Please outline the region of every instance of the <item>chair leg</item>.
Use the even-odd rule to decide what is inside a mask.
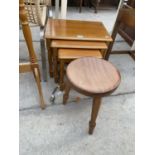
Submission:
[[[69,95],[70,90],[70,86],[66,81],[65,88],[65,92],[63,96],[63,104],[65,105],[67,102]]]
[[[60,60],[60,90],[62,91],[64,88],[64,61],[62,60]]]
[[[89,0],[88,3],[89,8],[93,7],[92,6],[91,0]]]
[[[105,57],[106,60],[108,60],[113,47],[113,45],[115,41],[118,30],[119,26],[119,24],[120,24],[117,20],[116,23],[115,23],[111,37],[112,37],[113,41],[109,43],[107,51]]]
[[[96,0],[95,8],[95,12],[96,14],[98,10],[99,0]]]
[[[89,134],[93,134],[93,131],[96,125],[96,120],[99,110],[101,102],[101,97],[94,97],[93,100],[92,110],[91,115],[91,119],[89,123]]]
[[[37,85],[40,99],[40,106],[43,110],[45,107],[45,105],[43,97],[42,88],[40,82],[40,73],[39,68],[34,68],[33,71],[34,75]]]
[[[46,61],[46,57],[45,42],[43,37],[44,33],[44,27],[40,27],[40,41],[41,53],[42,65],[43,79],[45,81],[47,81],[47,72]]]
[[[32,69],[33,75],[36,81],[37,76],[36,78],[36,76],[35,69],[34,68]],[[41,81],[40,69],[38,72],[38,76],[40,83]],[[39,67],[38,66],[38,68],[39,68]]]
[[[80,0],[80,5],[79,12],[80,14],[82,10],[82,6],[83,0]]]

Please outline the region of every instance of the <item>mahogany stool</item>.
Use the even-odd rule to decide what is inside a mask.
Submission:
[[[121,79],[119,71],[109,62],[105,60],[92,57],[86,57],[78,59],[77,59],[71,62],[68,66],[66,72],[67,79],[65,88],[65,92],[63,98],[63,104],[65,105],[69,96],[69,92],[71,88],[75,89],[78,92],[83,94],[87,96],[91,96],[93,98],[93,102],[91,115],[91,119],[89,122],[89,134],[93,134],[93,131],[96,125],[96,120],[100,106],[101,100],[102,97],[107,95],[111,93],[119,86]]]

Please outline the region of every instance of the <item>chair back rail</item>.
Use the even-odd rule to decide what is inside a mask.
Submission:
[[[51,5],[51,1],[49,0],[24,0],[25,8],[25,9],[27,13],[28,21],[31,23],[36,24],[40,26],[44,26],[46,21],[47,15],[47,6],[50,6]]]
[[[119,5],[118,9],[115,23],[112,31],[112,35],[111,36],[114,41],[110,43],[106,54],[106,60],[108,60],[111,52],[112,50],[113,45],[117,34],[118,32],[127,42],[127,43],[132,45],[134,41],[134,40],[127,35],[127,33],[122,30],[121,31],[121,27],[122,23],[123,25],[131,28],[134,29],[135,25],[135,9],[131,7],[126,7],[127,5],[128,0],[121,0],[119,4]]]

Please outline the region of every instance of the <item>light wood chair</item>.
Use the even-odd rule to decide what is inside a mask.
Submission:
[[[27,14],[28,22],[40,27],[40,44],[41,52],[42,64],[43,80],[46,81],[47,81],[47,75],[46,60],[45,47],[44,34],[44,30],[46,23],[48,17],[52,18],[51,1],[52,0],[24,0],[25,8],[25,10]]]
[[[64,78],[65,64],[66,64],[72,61],[73,60],[84,57],[90,57],[103,58],[103,57],[100,50],[94,49],[58,49],[58,59],[60,63],[60,78],[59,82],[60,86],[60,90],[63,90],[64,88]]]
[[[134,47],[135,41],[123,30],[123,26],[125,29],[126,27],[129,28],[134,31],[135,29],[135,9],[133,8],[134,4],[134,0],[131,1],[131,3],[133,5],[131,6],[127,4],[129,3],[124,2],[124,0],[121,0],[120,3],[118,10],[118,11],[115,23],[113,29],[112,34],[111,36],[114,41],[109,44],[108,49],[106,55],[106,60],[108,60],[111,53],[112,54],[129,54],[134,60],[135,58],[135,52]],[[120,34],[128,44],[130,47],[131,45],[131,50],[125,51],[112,51],[112,48],[117,34]]]
[[[107,95],[113,92],[119,85],[121,80],[119,71],[109,62],[102,59],[100,59],[92,57],[84,57],[86,58],[82,58],[72,61],[68,66],[66,72],[67,82],[65,88],[65,92],[63,98],[63,104],[66,104],[69,96],[69,92],[71,88],[72,88],[78,92],[83,94],[87,96],[91,96],[93,99],[92,109],[90,122],[89,123],[89,134],[93,134],[93,131],[96,125],[96,120],[99,110],[101,102],[102,97]]]
[[[23,32],[27,47],[28,47],[29,56],[30,60],[30,62],[24,63],[20,63],[19,66],[19,71],[20,73],[29,72],[33,72],[34,77],[36,81],[39,93],[40,101],[40,106],[43,110],[45,107],[45,105],[42,92],[42,88],[40,82],[41,80],[39,66],[38,62],[33,46],[31,33],[27,17],[27,13],[26,15],[24,0],[20,0],[19,3],[19,14],[20,20],[22,27]]]

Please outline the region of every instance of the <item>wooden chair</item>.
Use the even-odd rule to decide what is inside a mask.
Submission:
[[[80,2],[79,13],[81,13],[82,9],[83,0],[80,0],[79,4]]]
[[[94,12],[97,13],[100,0],[89,0],[91,1],[91,5],[94,6],[95,10]]]
[[[19,13],[20,21],[21,23],[24,36],[28,49],[29,54],[30,62],[26,63],[20,63],[19,66],[19,71],[20,73],[29,72],[33,72],[34,77],[36,81],[39,93],[40,101],[40,106],[43,110],[45,107],[45,105],[43,97],[42,90],[40,82],[41,78],[40,77],[40,73],[38,61],[33,47],[32,38],[30,29],[25,8],[24,0],[20,0],[19,3]]]
[[[93,49],[89,50],[91,49],[58,49],[58,59],[60,63],[60,82],[59,80],[60,86],[60,90],[63,90],[64,88],[64,78],[65,64],[68,63],[73,60],[83,57],[90,57],[103,58],[103,57],[100,50]]]
[[[82,11],[82,6],[84,2],[84,5],[89,5],[89,7],[91,7],[90,0],[78,0],[79,4],[79,13],[83,12]]]
[[[24,0],[25,8],[25,10],[27,14],[28,22],[35,24],[36,26],[40,26],[40,41],[41,53],[42,63],[43,79],[45,81],[47,81],[47,76],[46,59],[45,49],[44,33],[44,29],[47,19],[47,18],[52,16],[51,7],[51,0]]]
[[[106,6],[108,4],[104,4],[104,0],[89,0],[90,2],[90,6],[93,6],[95,10],[94,11],[96,14],[98,11],[98,9],[100,9]],[[110,2],[110,6],[111,5],[117,6],[117,5],[119,2],[119,0],[113,0],[108,2]],[[105,2],[105,3],[109,3],[107,2],[109,1]]]
[[[109,62],[102,59],[95,58],[91,57],[84,57],[86,58],[81,58],[71,62],[68,66],[66,71],[67,81],[63,98],[63,104],[66,104],[69,96],[69,92],[71,88],[75,89],[78,92],[83,94],[87,96],[91,96],[93,99],[93,103],[92,107],[91,118],[89,124],[89,134],[93,134],[93,131],[96,125],[96,120],[99,110],[101,102],[101,98],[111,93],[112,92],[119,86],[120,82],[120,75],[118,70]]]
[[[134,48],[134,44],[135,44],[133,39],[126,33],[126,31],[122,28],[127,27],[133,30],[135,29],[135,9],[130,6],[126,3],[124,3],[124,0],[121,0],[120,3],[118,10],[116,21],[114,25],[113,32],[112,30],[112,35],[111,35],[114,41],[115,41],[116,35],[119,34],[123,37],[128,44],[129,46],[133,46],[131,48],[131,50],[125,51],[112,51],[112,49],[114,42],[111,42],[109,45],[106,55],[106,60],[108,60],[111,53],[112,54],[128,54],[134,59],[135,59],[135,55],[134,52],[135,52]],[[132,0],[132,4],[133,6],[133,2]]]

